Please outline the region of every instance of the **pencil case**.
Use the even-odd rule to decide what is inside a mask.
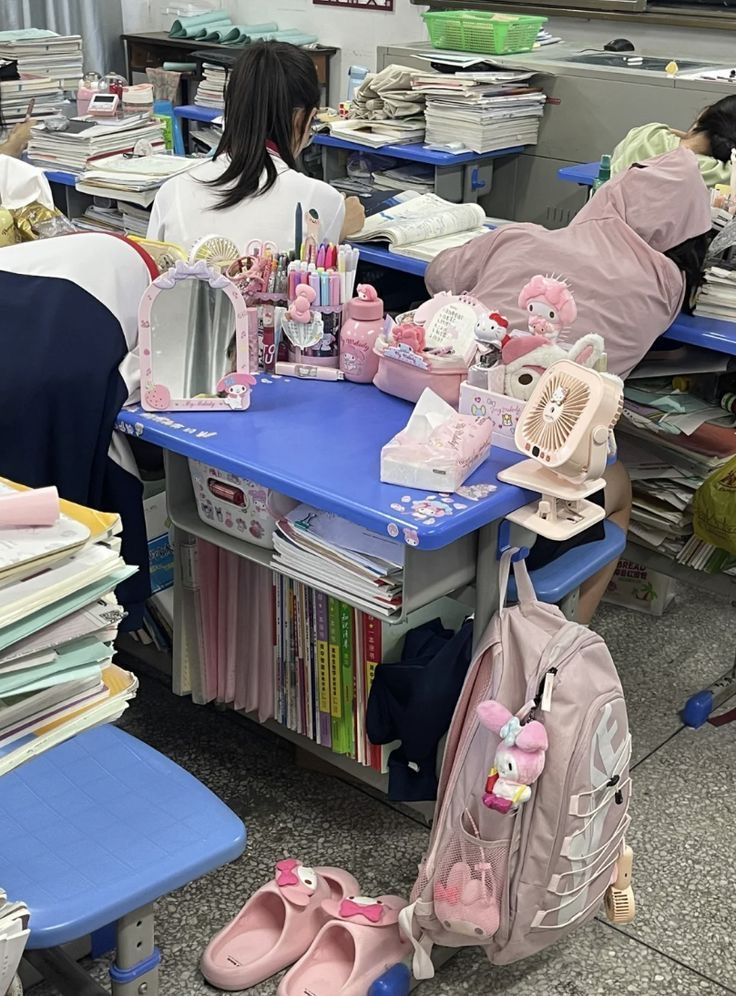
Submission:
[[[428,357],[394,346],[381,337],[375,342],[374,351],[378,357],[378,369],[373,382],[376,387],[388,394],[416,403],[425,389],[429,388],[454,407],[458,406],[461,385],[467,378],[468,366],[461,357],[451,356]]]
[[[280,493],[249,480],[213,467],[190,458],[189,466],[199,516],[202,521],[216,529],[244,541],[269,549],[273,549],[273,533],[276,522],[299,504]]]

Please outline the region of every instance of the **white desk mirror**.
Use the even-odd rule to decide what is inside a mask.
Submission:
[[[242,294],[230,279],[201,260],[195,264],[179,261],[174,266],[154,280],[142,298],[139,310],[139,333],[142,405],[147,410],[246,410],[250,403],[250,391],[256,380],[249,374],[249,317]]]

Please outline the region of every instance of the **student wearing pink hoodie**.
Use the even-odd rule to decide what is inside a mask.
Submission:
[[[537,273],[561,275],[569,281],[577,308],[577,321],[564,338],[570,342],[589,332],[599,332],[605,340],[609,371],[625,378],[667,329],[683,307],[688,308],[699,279],[711,224],[709,197],[694,153],[683,145],[672,151],[631,167],[604,185],[564,229],[550,231],[535,224],[519,223],[505,225],[461,247],[443,252],[429,266],[425,283],[432,294],[443,290],[472,293],[491,311],[506,315],[512,328],[526,328],[528,316],[518,307],[519,290]],[[630,482],[624,466],[617,464],[608,469],[605,496],[607,515],[625,530],[628,526],[631,501]],[[579,619],[588,623],[615,570],[615,563],[588,581],[580,596]]]

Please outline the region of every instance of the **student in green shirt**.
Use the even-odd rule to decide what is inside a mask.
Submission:
[[[731,151],[736,147],[736,93],[723,98],[705,109],[687,132],[678,131],[660,123],[652,123],[633,128],[616,147],[612,157],[612,174],[620,173],[633,164],[673,150],[680,145],[688,147],[697,155],[700,171],[707,186],[712,187],[718,184],[729,184],[731,175],[730,166]]]

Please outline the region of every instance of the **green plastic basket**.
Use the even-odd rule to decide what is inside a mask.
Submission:
[[[541,26],[548,20],[544,17],[473,11],[430,11],[422,14],[434,48],[495,55],[518,53],[532,50]]]

